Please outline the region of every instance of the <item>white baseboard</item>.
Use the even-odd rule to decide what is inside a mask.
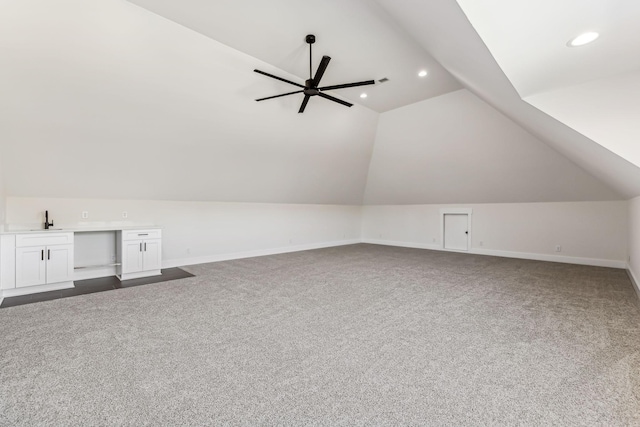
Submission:
[[[627,266],[626,271],[630,279],[638,297],[640,300],[640,281],[631,268],[631,266],[627,264]]]
[[[159,269],[157,270],[150,270],[133,273],[127,273],[115,276],[121,281],[130,280],[132,279],[143,278],[162,275],[161,270]]]
[[[230,260],[287,253],[308,250],[339,246],[363,243],[402,247],[433,250],[446,251],[437,244],[433,244],[375,239],[352,239],[291,246],[213,255],[178,259],[163,260],[162,268],[169,268]],[[576,257],[542,254],[472,248],[469,252],[459,251],[454,252],[469,253],[483,255],[564,263],[605,267],[625,269],[627,265],[625,261]]]
[[[438,250],[442,250],[442,248],[437,244],[416,243],[412,242],[394,241],[378,239],[362,239],[361,243],[373,244],[382,245],[402,247],[421,249]]]
[[[340,246],[362,243],[360,239],[349,239],[344,240],[324,242],[265,249],[230,253],[211,255],[199,257],[163,260],[162,264],[162,268],[170,268],[191,265],[239,259],[271,255],[294,252]]]
[[[628,267],[625,261],[576,257],[555,255],[531,253],[508,251],[473,248],[468,251],[452,251],[458,252],[482,255],[543,261],[555,262],[584,265],[624,269]],[[431,244],[373,239],[363,239],[362,242],[365,243],[394,246],[413,248],[448,251],[436,244]]]
[[[472,248],[469,253],[502,257],[525,259],[554,262],[573,264],[624,269],[626,268],[626,262],[622,260],[614,260],[576,257],[556,255],[517,252]]]
[[[102,268],[84,269],[79,269],[74,272],[74,281],[90,279],[114,276],[116,275],[116,267],[100,267]]]

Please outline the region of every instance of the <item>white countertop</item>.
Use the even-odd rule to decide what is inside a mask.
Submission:
[[[0,234],[20,234],[43,233],[68,232],[92,232],[107,231],[130,230],[162,229],[162,227],[155,225],[141,224],[139,225],[84,225],[66,226],[54,227],[47,229],[42,228],[38,229],[33,227],[25,226],[4,226],[0,232]]]

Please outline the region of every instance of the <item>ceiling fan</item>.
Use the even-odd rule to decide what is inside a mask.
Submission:
[[[311,96],[319,96],[346,106],[350,108],[353,104],[326,94],[323,91],[375,84],[375,80],[370,80],[352,83],[343,84],[319,87],[320,82],[327,67],[331,59],[329,56],[323,56],[315,75],[312,78],[312,44],[315,43],[315,36],[310,34],[306,36],[305,40],[309,45],[309,79],[305,81],[305,86],[286,79],[255,69],[253,71],[290,84],[303,89],[295,91],[273,96],[257,99],[255,101],[262,101],[275,98],[301,93],[305,95],[298,113],[303,113]]]

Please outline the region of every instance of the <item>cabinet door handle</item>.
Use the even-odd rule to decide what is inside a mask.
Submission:
[[[142,241],[140,244],[140,252],[142,252]]]
[[[147,249],[147,244],[145,241],[144,246],[144,250],[146,253]]]
[[[41,260],[44,261],[44,250],[45,249],[41,250]]]
[[[139,233],[138,236],[148,236],[148,233]]]
[[[50,249],[48,249],[47,252],[47,259],[50,260]]]

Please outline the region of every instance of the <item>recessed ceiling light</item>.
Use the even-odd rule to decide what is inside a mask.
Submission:
[[[576,47],[584,45],[594,41],[600,36],[597,32],[586,32],[574,38],[567,43],[567,46],[572,47]]]
[[[367,98],[367,94],[366,93],[362,93],[360,96],[360,98]]]
[[[428,74],[426,70],[421,70],[418,74],[419,77],[424,77],[428,75],[426,74]]]

